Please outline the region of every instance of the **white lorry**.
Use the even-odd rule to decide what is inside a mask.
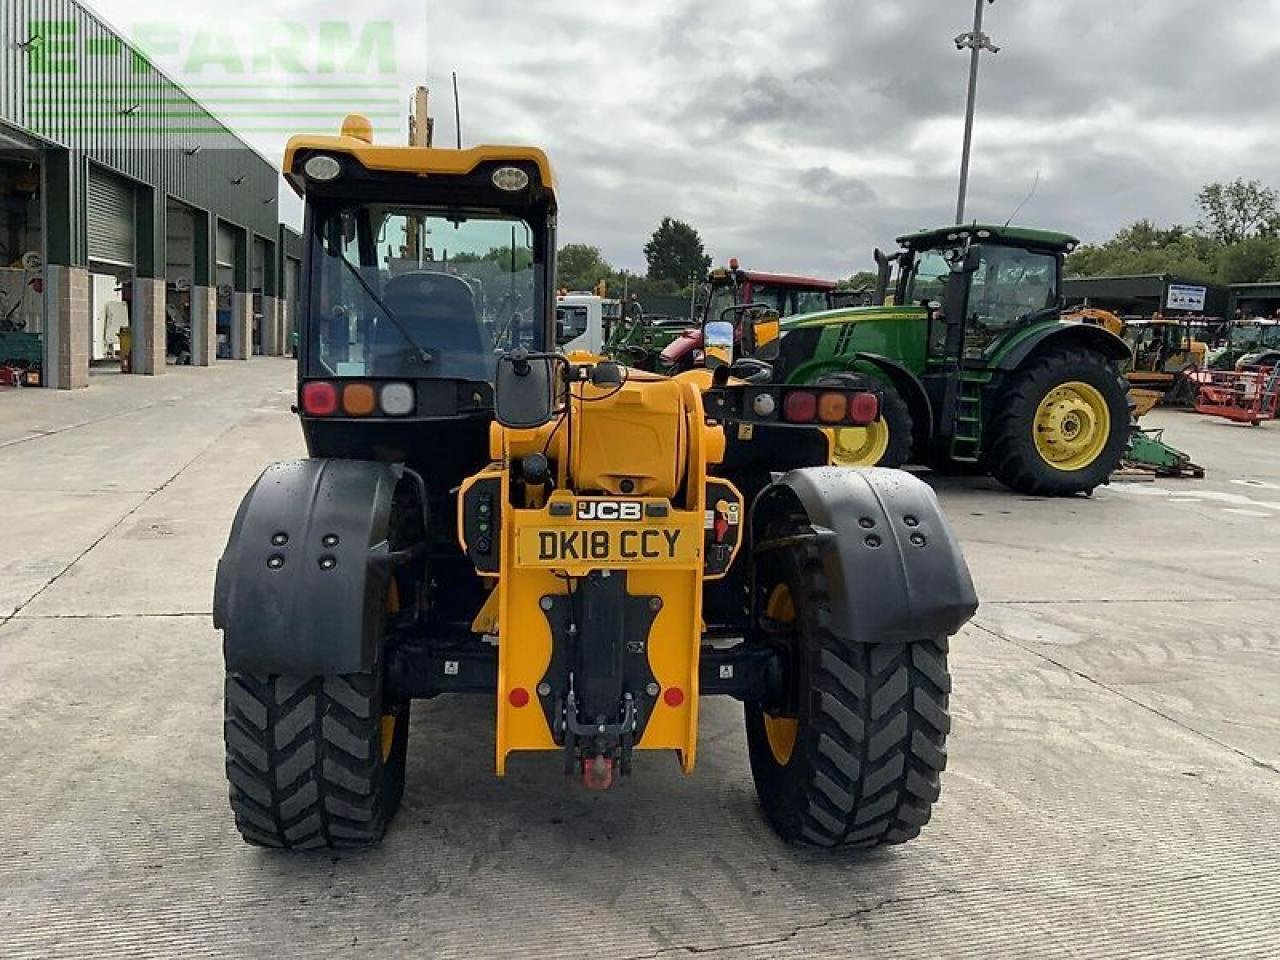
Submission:
[[[598,296],[592,293],[575,291],[557,296],[556,313],[557,347],[564,352],[586,351],[600,356],[608,337],[610,326],[622,318],[622,300]]]

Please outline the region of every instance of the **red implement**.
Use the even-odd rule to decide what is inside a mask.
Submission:
[[[1198,412],[1256,426],[1265,420],[1275,419],[1277,415],[1277,403],[1280,398],[1280,366],[1239,372],[1208,371],[1201,374],[1195,406]]]

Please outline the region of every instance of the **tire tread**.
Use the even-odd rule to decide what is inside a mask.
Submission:
[[[790,763],[783,766],[776,763],[765,740],[759,707],[748,707],[748,733],[753,773],[767,817],[788,842],[827,847],[865,847],[906,842],[918,835],[939,795],[939,776],[946,763],[945,741],[950,729],[948,703],[951,681],[947,666],[948,643],[946,637],[924,638],[912,643],[847,644],[826,627],[829,604],[825,576],[816,552],[800,548],[795,551],[792,590],[801,589],[799,633],[806,646],[809,677],[807,706]]]
[[[230,672],[225,683],[225,717],[226,771],[236,827],[245,841],[258,846],[305,849],[366,844],[380,839],[399,801],[403,780],[403,765],[395,755],[384,764],[380,752],[380,706],[374,678],[365,674],[307,678]]]

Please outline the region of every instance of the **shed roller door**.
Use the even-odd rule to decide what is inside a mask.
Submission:
[[[132,266],[135,261],[135,190],[130,182],[98,168],[91,166],[88,179],[87,240],[89,260]]]
[[[220,221],[217,226],[216,237],[215,257],[217,266],[227,268],[234,267],[236,240],[234,229]]]

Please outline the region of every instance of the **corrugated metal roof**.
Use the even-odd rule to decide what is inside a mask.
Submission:
[[[277,236],[278,173],[275,167],[95,13],[74,0],[6,0],[0,10],[0,119],[185,202],[272,240]],[[75,163],[72,196],[82,196],[81,164]]]

